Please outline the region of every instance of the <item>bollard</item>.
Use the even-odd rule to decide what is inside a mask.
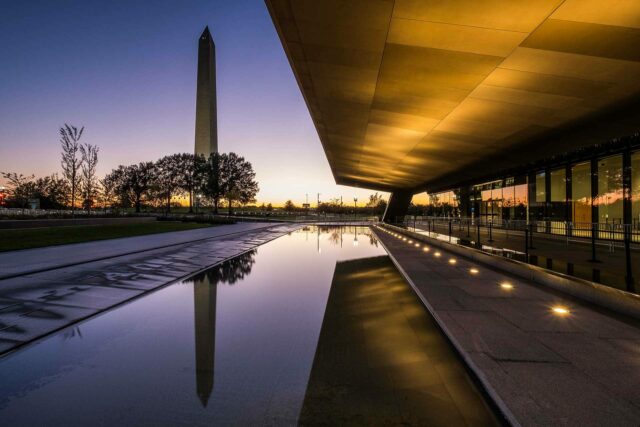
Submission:
[[[525,229],[525,242],[524,240],[525,246],[525,262],[529,262],[529,247],[528,243],[529,237],[529,230],[527,229]]]
[[[492,242],[493,242],[492,235],[492,221],[490,221],[489,224],[489,240],[487,241]]]
[[[476,243],[477,247],[481,248],[480,237],[480,224],[478,221],[477,226],[477,239]]]
[[[452,228],[452,223],[450,218],[449,220],[449,242],[451,242]]]

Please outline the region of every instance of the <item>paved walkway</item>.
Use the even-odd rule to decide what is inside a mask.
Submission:
[[[22,275],[75,264],[103,259],[115,256],[179,244],[193,242],[198,240],[235,234],[274,226],[274,223],[236,223],[238,224],[216,226],[191,230],[171,232],[107,240],[13,251],[0,253],[0,279]]]
[[[0,354],[7,352],[75,322],[91,316],[171,282],[190,275],[296,229],[300,225],[271,224],[267,227],[262,224],[236,224],[205,229],[145,236],[4,253],[0,255],[0,265],[7,265],[15,272],[28,272],[30,268],[46,266],[51,270],[0,280]],[[69,262],[75,262],[74,266],[54,268]],[[16,265],[10,264],[21,260],[29,263]],[[97,257],[104,258],[96,261],[87,261]],[[129,254],[117,256],[118,251]],[[129,253],[135,248],[139,253]]]
[[[570,425],[581,426],[638,426],[640,419],[640,329],[635,323],[598,310],[539,286],[460,258],[453,265],[448,261],[453,257],[445,251],[432,248],[427,252],[411,244],[377,228],[376,233],[410,281],[429,310],[511,421],[524,426]],[[567,308],[570,314],[555,314],[551,308],[560,306]],[[501,287],[508,282],[513,288]]]

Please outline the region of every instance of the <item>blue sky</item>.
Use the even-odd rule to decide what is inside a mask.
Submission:
[[[86,127],[85,141],[100,145],[100,173],[104,174],[117,165],[156,159],[166,154],[193,151],[197,39],[208,24],[216,43],[218,67],[218,100],[219,146],[221,151],[236,151],[254,164],[260,183],[259,201],[280,203],[289,198],[302,203],[307,192],[313,201],[319,191],[323,200],[341,195],[348,201],[356,195],[362,199],[372,192],[336,186],[313,125],[265,5],[261,0],[217,1],[213,0],[101,1],[30,0],[23,2],[0,0],[0,71],[0,170],[43,176],[59,170],[58,127],[65,122]]]

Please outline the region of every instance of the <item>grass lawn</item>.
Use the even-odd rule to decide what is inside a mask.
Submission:
[[[14,250],[92,241],[159,233],[195,229],[213,226],[205,223],[162,222],[157,222],[119,225],[75,226],[28,229],[0,230],[0,252]]]

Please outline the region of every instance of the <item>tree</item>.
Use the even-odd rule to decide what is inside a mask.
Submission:
[[[123,166],[122,165],[115,169],[108,175],[104,179],[105,184],[112,188],[111,192],[119,197],[123,207],[134,206],[137,213],[141,211],[142,202],[149,193],[154,182],[154,174],[156,170],[153,162],[142,162],[137,165]]]
[[[382,215],[386,209],[387,203],[384,199],[382,195],[380,195],[376,192],[375,194],[370,195],[367,203],[367,207],[373,208],[373,212]]]
[[[255,197],[259,189],[258,184],[255,180],[255,173],[251,164],[242,157],[232,152],[223,156],[221,168],[224,186],[224,196],[227,200],[229,207],[228,214],[231,216],[234,202],[238,202],[244,204],[255,201]]]
[[[56,174],[55,174],[42,178],[38,178],[34,183],[34,192],[30,197],[40,199],[40,207],[44,209],[58,209],[65,208],[69,200],[69,196],[70,190],[67,181]]]
[[[285,202],[284,209],[287,212],[292,212],[296,210],[296,206],[295,205],[291,200],[288,200]]]
[[[166,202],[166,212],[170,212],[171,203],[171,199],[174,195],[178,194],[181,188],[180,186],[181,182],[180,178],[182,173],[180,169],[181,163],[180,154],[172,154],[164,157],[155,162],[153,172],[157,195]]]
[[[59,129],[61,146],[62,146],[61,158],[61,164],[63,171],[63,175],[69,183],[71,194],[71,202],[72,216],[75,208],[76,193],[78,189],[80,181],[80,176],[79,172],[81,167],[82,160],[79,156],[80,145],[79,141],[83,133],[84,127],[79,129],[74,126],[66,124]]]
[[[27,176],[13,172],[3,172],[2,175],[7,181],[8,186],[7,187],[9,197],[15,206],[22,208],[26,207],[29,199],[32,195],[35,189],[35,186],[33,181],[35,177],[34,175]]]
[[[196,155],[189,153],[183,153],[177,155],[176,161],[178,162],[178,167],[181,172],[177,184],[180,188],[189,195],[189,213],[193,213],[193,199],[194,191],[202,187],[203,185],[203,178],[206,167],[206,161],[203,155]]]
[[[379,195],[377,192],[374,194],[369,195],[369,200],[367,203],[367,207],[376,207],[379,203],[379,202],[383,200],[382,195]]]
[[[218,214],[218,210],[221,199],[224,197],[225,179],[222,175],[222,168],[223,160],[227,155],[214,152],[209,157],[203,165],[202,178],[200,186],[200,190],[206,198],[210,198],[214,214]]]
[[[107,206],[113,207],[116,203],[117,197],[116,185],[117,183],[113,176],[109,173],[104,178],[99,180],[100,191],[99,193],[104,210],[106,211]]]
[[[83,203],[89,213],[97,195],[98,184],[96,174],[96,169],[98,161],[99,146],[88,144],[80,145],[81,159],[81,177],[80,181],[81,187],[81,191],[83,198]]]
[[[41,178],[35,179],[34,175],[26,176],[15,173],[2,173],[2,175],[8,182],[8,189],[11,204],[16,207],[23,208],[28,206],[29,199],[39,199],[41,208],[46,209],[55,209],[64,208],[68,200],[69,189],[66,180],[59,178],[57,174]]]

